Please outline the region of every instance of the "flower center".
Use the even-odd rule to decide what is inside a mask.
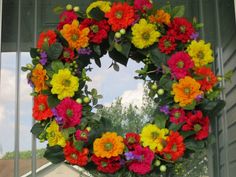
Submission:
[[[206,79],[207,82],[210,82],[211,81],[211,77],[207,76]]]
[[[63,79],[62,85],[66,87],[69,87],[71,82],[70,80],[66,79],[64,81]]]
[[[186,94],[190,94],[190,90],[191,92],[190,88],[184,88],[184,93]]]
[[[74,159],[77,159],[79,157],[74,153],[72,155],[71,153],[71,157]]]
[[[95,33],[96,33],[100,30],[99,29],[98,25],[94,25],[90,26],[90,29]]]
[[[45,110],[45,108],[46,108],[44,104],[40,104],[39,107],[38,107],[41,112]]]
[[[104,144],[104,148],[106,151],[110,151],[113,147],[113,144],[109,142],[110,143],[106,143]]]
[[[81,135],[82,138],[87,138],[87,134],[84,132],[82,132]]]
[[[180,114],[181,116],[180,112],[176,112],[175,111],[174,116],[176,119],[180,118]]]
[[[109,164],[106,162],[102,161],[101,164],[102,167],[105,167]]]
[[[169,48],[171,46],[171,42],[169,40],[165,40],[164,43],[165,48]]]
[[[128,139],[128,143],[132,144],[135,143],[135,138],[131,137],[129,138]]]
[[[179,68],[183,68],[184,66],[184,62],[183,61],[179,61],[177,64],[178,69]]]
[[[121,19],[123,16],[123,11],[117,11],[115,14],[115,15],[117,19]]]
[[[151,135],[154,140],[158,138],[159,134],[156,132],[152,132]]]
[[[70,53],[68,51],[64,51],[63,53],[63,57],[66,58],[70,58]]]
[[[199,132],[202,128],[203,127],[199,124],[195,124],[194,126],[194,130],[195,132]]]
[[[77,34],[73,34],[71,37],[71,38],[73,41],[77,41],[78,39],[78,35]]]
[[[150,39],[150,34],[148,32],[144,32],[142,35],[142,38],[147,41],[148,40]]]
[[[186,29],[186,27],[184,26],[180,26],[180,31],[181,33],[185,33]]]
[[[50,132],[50,136],[53,137],[55,137],[55,132]]]
[[[69,118],[73,116],[73,111],[71,109],[67,109],[66,112],[67,117],[69,117]]]
[[[172,151],[176,152],[177,150],[177,145],[175,143],[172,147]]]
[[[198,58],[203,59],[204,59],[204,53],[201,51],[199,51],[197,55]]]

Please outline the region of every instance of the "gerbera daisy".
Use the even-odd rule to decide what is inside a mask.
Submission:
[[[37,45],[38,46],[36,47],[41,49],[45,43],[48,47],[49,46],[55,43],[56,41],[56,37],[57,37],[56,33],[52,30],[48,30],[48,31],[40,33],[39,38]]]
[[[70,70],[68,69],[60,69],[58,73],[53,75],[52,79],[50,83],[52,85],[52,89],[51,90],[52,94],[58,94],[58,99],[62,100],[64,98],[69,97],[73,97],[75,92],[78,90],[79,84],[79,79],[71,74]]]
[[[185,122],[186,118],[185,111],[181,108],[173,108],[170,112],[170,122],[177,124]]]
[[[174,83],[172,86],[174,97],[174,101],[180,105],[182,107],[184,107],[188,105],[193,103],[193,102],[197,97],[198,96],[203,94],[202,90],[201,92],[200,89],[201,85],[194,79],[188,76],[185,77],[179,80],[179,83]]]
[[[119,31],[119,30],[124,28],[125,29],[133,23],[135,19],[135,15],[134,8],[127,3],[122,3],[118,2],[120,3],[113,3],[113,4],[110,11],[104,15],[108,18],[108,23],[112,26],[112,30],[115,31]]]
[[[43,95],[41,94],[35,97],[34,98],[33,115],[33,117],[34,119],[39,121],[44,120],[53,116],[53,114],[51,110],[48,105],[47,101],[48,97],[47,95]]]
[[[88,140],[89,131],[87,130],[80,130],[78,129],[75,134],[76,140],[81,141],[87,142]]]
[[[77,13],[75,13],[75,12],[71,10],[72,11],[65,10],[67,11],[65,11],[61,14],[59,18],[60,18],[60,21],[58,25],[57,24],[57,29],[60,30],[62,29],[65,24],[70,24],[74,21],[72,20],[76,20],[78,17]]]
[[[97,157],[108,158],[115,157],[123,153],[124,147],[123,139],[120,135],[119,137],[115,132],[105,132],[107,133],[103,134],[101,138],[97,138],[94,142],[93,145],[94,153]]]
[[[73,20],[72,24],[68,24],[64,25],[62,30],[60,31],[62,35],[67,41],[69,45],[70,48],[79,50],[78,49],[87,47],[89,43],[89,38],[88,36],[89,32],[89,28],[85,28],[81,30],[79,27],[79,22],[77,20]]]
[[[130,133],[126,133],[124,141],[125,144],[128,148],[130,150],[134,149],[138,144],[139,146],[140,141],[140,137],[139,134],[138,134],[131,132]]]
[[[153,124],[148,124],[144,127],[143,128],[141,134],[141,142],[143,142],[143,146],[146,147],[148,146],[152,151],[160,152],[162,151],[164,147],[163,143],[166,139],[169,132],[169,130],[167,129],[161,129],[155,125]]]
[[[174,37],[172,36],[167,35],[162,37],[161,37],[158,44],[158,47],[162,53],[169,54],[173,51],[175,50],[177,45]]]
[[[47,79],[48,81],[48,76],[46,75],[46,71],[41,64],[37,64],[35,68],[33,69],[32,73],[31,80],[35,87],[34,88],[35,92],[40,92],[40,91],[48,89],[48,87],[45,82]]]
[[[161,24],[170,25],[171,21],[170,22],[171,17],[169,13],[166,13],[164,10],[160,9],[162,10],[157,10],[155,15],[151,15],[149,18],[150,22],[153,23],[157,23]]]
[[[214,61],[214,59],[212,55],[213,53],[211,49],[211,45],[212,44],[208,43],[206,45],[204,40],[197,41],[193,40],[189,46],[188,45],[187,51],[190,56],[192,59],[194,63],[195,67],[199,67],[204,66]]]
[[[141,11],[141,12],[145,12],[147,10],[152,8],[153,6],[150,0],[134,0],[134,8]]]
[[[184,77],[188,74],[189,69],[193,68],[194,64],[188,54],[182,51],[180,52],[176,52],[178,53],[173,54],[167,62],[168,65],[173,75],[178,79],[180,79]]]
[[[137,48],[142,49],[148,47],[158,41],[158,39],[160,36],[161,35],[160,32],[156,31],[156,26],[154,24],[150,24],[144,19],[142,19],[132,27],[132,42]]]

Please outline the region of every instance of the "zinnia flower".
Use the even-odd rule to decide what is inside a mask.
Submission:
[[[171,131],[170,134],[166,140],[167,145],[166,146],[163,150],[161,154],[163,154],[165,159],[175,161],[177,160],[184,155],[185,149],[184,138],[177,132]]]
[[[184,107],[188,105],[193,103],[193,101],[200,95],[204,93],[201,91],[200,90],[201,85],[194,79],[188,76],[185,77],[179,80],[179,83],[174,83],[172,86],[174,97],[174,101],[180,105],[182,107]]]
[[[140,11],[145,12],[147,10],[152,8],[152,4],[150,0],[134,0],[134,8],[138,10],[142,10]]]
[[[144,19],[142,19],[138,22],[140,23],[135,24],[132,28],[132,33],[133,37],[132,38],[132,42],[137,48],[142,49],[148,47],[158,41],[158,37],[160,36],[160,32],[156,31],[156,26],[154,24],[150,24]]]
[[[51,90],[52,94],[58,94],[58,99],[62,100],[64,98],[69,97],[73,97],[75,92],[78,90],[79,84],[79,79],[71,74],[70,70],[68,69],[60,69],[58,73],[53,75],[52,79],[50,83],[52,85],[52,89]]]
[[[144,148],[139,145],[140,146],[136,146],[134,151],[132,151],[133,154],[137,156],[140,156],[140,160],[136,160],[132,161],[128,164],[128,168],[129,170],[134,172],[135,173],[143,175],[149,173],[151,170],[152,162],[154,158],[154,154],[148,147],[144,147]]]
[[[124,147],[123,139],[120,135],[119,137],[115,132],[105,132],[107,133],[103,134],[101,138],[97,138],[94,142],[93,145],[94,153],[97,157],[108,158],[115,157],[123,153]]]
[[[48,89],[48,87],[45,82],[47,79],[48,81],[48,76],[46,75],[46,71],[41,64],[37,64],[35,68],[33,69],[32,73],[31,80],[35,87],[34,88],[35,92],[40,92],[40,91]]]
[[[119,2],[120,3],[113,3],[113,4],[110,11],[105,14],[106,18],[108,18],[108,23],[112,26],[112,30],[114,31],[118,31],[123,28],[125,29],[132,24],[135,19],[135,15],[134,8],[127,3],[123,3],[123,4]]]
[[[168,65],[173,75],[178,79],[184,78],[188,73],[189,69],[193,68],[194,64],[188,54],[182,51],[180,52],[176,52],[178,53],[173,54],[167,62]]]
[[[189,46],[188,45],[187,51],[190,56],[194,62],[195,67],[199,67],[204,66],[214,61],[214,59],[212,55],[213,53],[211,49],[211,45],[212,44],[208,43],[206,45],[204,40],[197,41],[193,40]]]
[[[64,62],[69,62],[69,63],[73,61],[74,61],[75,57],[74,51],[72,49],[68,48],[64,48],[62,56],[62,60],[66,61]]]
[[[89,150],[87,148],[83,148],[82,151],[78,151],[72,144],[73,143],[67,142],[65,147],[64,148],[64,153],[66,161],[68,161],[70,164],[75,165],[82,166],[86,166],[88,162],[88,158]]]
[[[71,10],[72,11],[65,10],[67,11],[65,11],[62,13],[61,14],[59,18],[60,18],[60,21],[58,25],[57,24],[57,29],[60,30],[62,29],[65,24],[70,24],[74,21],[72,20],[76,20],[78,17],[78,16],[75,12]]]
[[[89,39],[88,36],[89,32],[89,28],[85,28],[81,30],[79,27],[79,22],[77,20],[73,20],[72,24],[68,24],[64,25],[62,30],[60,31],[62,35],[67,41],[69,45],[70,48],[79,50],[78,49],[87,47],[89,43],[88,44]]]
[[[104,158],[98,157],[95,155],[94,154],[91,158],[91,159],[97,166],[97,170],[105,173],[111,173],[111,174],[116,172],[117,171],[121,168],[120,157],[120,156],[108,158]]]
[[[204,117],[201,111],[196,111],[192,113],[191,112],[187,113],[186,117],[187,117],[185,126],[184,124],[182,128],[183,131],[194,131],[196,132],[195,137],[196,140],[202,140],[207,138],[209,134],[209,129],[210,121],[208,117]]]
[[[196,69],[195,74],[200,78],[196,80],[201,84],[201,90],[206,91],[207,91],[211,90],[216,83],[217,83],[217,79],[216,77],[210,68],[205,67],[201,67],[201,68]]]
[[[47,101],[48,97],[47,95],[43,95],[41,94],[35,97],[34,98],[33,115],[33,117],[34,119],[39,121],[44,120],[53,116],[53,114],[51,110],[48,105]]]
[[[99,9],[105,13],[109,12],[111,8],[110,5],[111,7],[111,2],[105,1],[94,1],[96,2],[92,2],[87,8],[86,11],[87,17],[91,18],[90,17],[90,16],[89,14],[91,10],[98,7]]]
[[[195,34],[195,29],[194,29],[192,24],[185,18],[181,17],[176,17],[172,22],[170,25],[170,28],[167,33],[169,35],[175,36],[176,40],[182,41],[180,42],[185,43],[192,38],[191,37],[191,36],[194,32]]]
[[[139,146],[140,141],[140,137],[139,134],[138,134],[131,132],[130,133],[126,133],[126,135],[124,141],[125,145],[127,146],[129,150],[133,150],[138,144]]]
[[[164,37],[160,38],[158,45],[158,47],[162,53],[169,54],[176,49],[177,43],[176,45],[175,38],[173,36],[165,35],[167,36],[162,36]]]
[[[141,134],[141,141],[143,142],[143,146],[146,147],[148,146],[152,151],[160,152],[162,151],[164,147],[163,143],[166,139],[169,132],[169,130],[164,128],[165,129],[160,129],[160,128],[153,124],[148,124],[144,127],[143,128]]]
[[[36,47],[41,49],[46,42],[47,47],[48,46],[49,46],[55,43],[56,41],[56,37],[57,37],[56,33],[52,30],[47,30],[49,31],[40,33],[39,38],[37,45],[38,46]]]
[[[181,108],[173,108],[170,113],[170,122],[177,124],[185,122],[185,121],[187,118],[185,114],[185,111]]]
[[[90,29],[89,36],[88,34],[89,40],[89,41],[96,44],[100,44],[105,39],[107,39],[110,28],[106,20],[97,21],[93,19],[85,19],[80,25],[80,27],[81,29],[88,28]]]
[[[59,130],[59,125],[55,122],[57,121],[53,120],[50,125],[46,130],[47,135],[45,136],[47,137],[49,146],[53,146],[58,145],[62,147],[64,147],[66,144],[65,139],[61,132]]]
[[[68,98],[66,98],[62,100],[59,105],[57,105],[56,109],[58,114],[63,120],[63,126],[64,128],[73,127],[79,124],[82,116],[82,105],[78,103],[72,99]]]
[[[166,13],[164,10],[160,9],[162,10],[157,10],[155,15],[151,15],[149,18],[150,22],[153,23],[157,23],[161,24],[170,25],[171,21],[170,22],[171,17],[169,13]]]
[[[81,141],[87,142],[88,140],[88,134],[89,134],[88,130],[77,130],[75,134],[76,140]]]

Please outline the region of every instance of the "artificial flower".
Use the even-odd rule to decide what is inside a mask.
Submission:
[[[193,40],[189,46],[188,45],[187,51],[190,56],[192,59],[194,63],[195,67],[199,67],[207,65],[209,63],[213,62],[214,60],[213,55],[212,57],[213,51],[211,49],[211,44],[209,43],[206,44],[204,40],[197,41]]]
[[[174,37],[172,36],[166,35],[162,37],[161,37],[158,43],[158,47],[162,53],[169,54],[175,50],[177,45]]]
[[[78,50],[78,54],[81,55],[88,55],[92,54],[93,51],[89,48],[82,48]]]
[[[105,1],[97,1],[92,3],[87,7],[86,11],[87,17],[91,18],[92,17],[88,14],[90,13],[92,9],[97,8],[98,8],[105,13],[109,12],[111,8],[110,5],[111,7],[111,2]]]
[[[160,106],[160,112],[165,113],[163,114],[168,115],[170,113],[169,108],[169,106],[167,105],[162,105],[164,106]]]
[[[188,76],[184,77],[185,78],[180,79],[178,83],[174,83],[172,86],[174,97],[174,101],[180,105],[182,107],[184,107],[188,105],[193,103],[197,96],[203,94],[203,93],[200,89],[201,85],[194,79]]]
[[[47,102],[48,96],[46,95],[39,94],[38,96],[34,97],[33,115],[33,117],[34,119],[39,121],[44,120],[53,116],[53,114],[50,108],[49,107]]]
[[[55,43],[56,41],[56,37],[57,37],[56,33],[52,30],[48,30],[48,31],[40,33],[39,38],[37,45],[37,48],[41,49],[43,46],[44,45],[49,46]]]
[[[199,110],[192,113],[192,112],[187,113],[186,118],[187,116],[186,122],[187,123],[183,125],[182,130],[185,131],[194,131],[196,132],[195,136],[195,140],[202,140],[207,138],[209,134],[209,129],[210,121],[208,117],[204,117],[201,111],[200,112]]]
[[[74,61],[75,57],[75,55],[74,51],[70,48],[64,48],[62,55],[62,60],[64,60],[64,61],[69,63],[73,61]]]
[[[158,31],[156,31],[156,26],[153,24],[148,23],[145,19],[142,19],[138,22],[140,23],[135,24],[132,28],[132,42],[137,48],[142,49],[148,47],[158,41],[159,35],[160,37],[160,32]]]
[[[125,147],[123,142],[123,138],[122,137],[117,135],[115,132],[107,132],[103,134],[101,138],[97,138],[94,142],[93,145],[94,153],[97,157],[108,158],[114,157],[118,156],[123,153],[124,147]]]
[[[185,111],[181,108],[173,108],[170,112],[170,122],[177,124],[185,122],[186,118],[187,118],[185,114]]]
[[[59,125],[55,122],[57,121],[53,120],[50,125],[46,130],[47,135],[45,136],[47,137],[49,146],[53,146],[58,145],[62,147],[64,147],[66,144],[65,138],[64,137],[60,131],[59,130]]]
[[[139,134],[138,134],[131,132],[130,133],[126,133],[124,141],[125,144],[128,148],[130,150],[134,149],[138,144],[139,146],[140,141],[140,137]]]
[[[193,68],[194,67],[194,63],[193,62],[187,53],[181,51],[172,55],[170,58],[167,62],[168,65],[170,69],[172,74],[178,79],[184,78],[188,73],[189,69]]]
[[[43,66],[46,65],[47,61],[47,53],[45,51],[41,51],[43,52],[40,52],[40,60],[39,61]]]
[[[50,83],[52,85],[52,89],[51,90],[52,94],[56,94],[58,95],[58,99],[62,100],[63,99],[67,97],[73,97],[75,92],[78,90],[79,85],[79,81],[78,77],[73,76],[70,71],[69,69],[60,69],[58,73],[53,75],[52,79]]]
[[[87,142],[88,140],[89,131],[87,130],[80,130],[78,129],[75,134],[76,140],[80,141]]]
[[[140,146],[136,146],[134,151],[131,152],[136,156],[138,156],[141,158],[137,160],[136,159],[128,163],[128,168],[129,170],[134,172],[135,173],[143,175],[149,173],[151,170],[152,162],[154,158],[154,153],[147,147],[142,147],[139,145]]]
[[[197,68],[195,72],[195,73],[198,77],[197,81],[201,84],[201,90],[206,91],[208,91],[212,89],[213,87],[217,82],[217,78],[210,68],[204,67],[200,67],[202,68]]]
[[[115,157],[105,158],[98,157],[95,155],[94,154],[91,158],[91,159],[97,166],[97,170],[102,172],[105,173],[110,173],[112,174],[118,171],[121,167],[121,165],[120,160],[121,160],[120,156]]]
[[[86,166],[88,162],[88,158],[89,150],[86,148],[84,148],[80,151],[77,150],[72,144],[73,143],[67,142],[65,147],[64,148],[64,153],[66,161],[68,161],[70,164],[75,165],[82,166]]]
[[[63,27],[65,24],[70,24],[74,21],[72,20],[76,20],[78,17],[78,15],[76,14],[77,13],[71,10],[72,11],[65,10],[67,11],[62,12],[59,18],[60,20],[59,24],[57,25],[57,29],[60,31]]]
[[[87,47],[89,44],[89,39],[88,35],[90,30],[88,29],[90,28],[86,28],[80,29],[79,26],[79,21],[75,20],[73,20],[72,24],[68,24],[64,25],[62,30],[60,31],[62,35],[67,41],[71,49],[78,49]]]
[[[105,14],[106,18],[108,18],[108,22],[111,26],[113,31],[118,31],[121,29],[125,29],[133,23],[135,19],[135,15],[134,8],[127,3],[123,3],[119,2],[117,3],[113,3],[113,4],[110,11]]]
[[[182,17],[175,17],[170,25],[169,31],[168,29],[167,34],[170,35],[175,36],[176,40],[182,41],[180,42],[185,43],[187,42],[191,39],[191,35],[196,32],[193,26],[186,18]]]
[[[177,160],[184,155],[185,149],[184,138],[177,132],[171,131],[169,136],[167,137],[166,142],[167,144],[163,150],[161,154],[163,154],[164,158],[168,160],[176,161]]]
[[[66,128],[73,127],[79,124],[82,116],[82,105],[78,103],[72,99],[68,98],[65,98],[57,105],[56,109],[58,114],[63,120],[63,127]]]
[[[161,9],[162,10],[157,10],[155,15],[151,15],[149,18],[150,22],[153,23],[157,23],[161,24],[170,25],[171,21],[170,22],[171,18],[170,14],[165,12],[165,11]]]
[[[134,0],[134,8],[143,12],[145,12],[147,10],[152,8],[152,4],[150,0]]]
[[[47,90],[48,88],[48,87],[45,82],[47,79],[48,81],[48,77],[45,69],[42,68],[44,67],[40,64],[37,64],[35,68],[33,69],[32,73],[31,80],[35,87],[34,88],[35,92],[39,92],[43,90]]]
[[[108,33],[110,29],[110,28],[106,20],[97,21],[93,19],[89,19],[89,18],[81,22],[80,27],[81,29],[88,28],[90,29],[90,31],[88,35],[89,39],[90,42],[93,43],[97,44],[101,44],[103,40],[108,38]]]
[[[163,129],[161,129],[154,124],[148,124],[144,126],[141,133],[141,142],[143,142],[143,146],[145,147],[149,147],[152,151],[160,152],[162,151],[164,147],[163,143],[166,139],[169,132],[169,130],[165,128]]]

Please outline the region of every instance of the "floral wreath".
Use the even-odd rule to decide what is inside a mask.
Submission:
[[[47,141],[48,145],[44,156],[53,163],[65,162],[83,167],[89,171],[96,170],[102,173],[106,173],[126,176],[152,174],[163,174],[173,167],[176,162],[196,151],[207,147],[209,136],[210,118],[214,118],[224,106],[224,101],[219,99],[221,88],[219,82],[222,78],[214,74],[210,65],[214,60],[211,45],[200,39],[197,30],[203,26],[194,19],[192,23],[184,17],[184,6],[173,7],[169,4],[161,8],[157,7],[148,0],[136,0],[125,2],[95,1],[88,6],[84,14],[79,7],[68,4],[60,15],[60,20],[56,29],[44,31],[40,34],[37,44],[37,48],[32,48],[30,52],[33,64],[28,64],[21,70],[30,71],[27,76],[29,84],[33,87],[33,118],[37,121],[31,131],[42,142]],[[118,63],[126,65],[129,59],[144,63],[144,67],[137,71],[137,78],[145,81],[149,89],[149,96],[155,101],[157,108],[150,122],[143,127],[141,132],[129,132],[124,135],[119,135],[112,130],[112,123],[106,118],[98,119],[93,110],[103,107],[97,102],[102,96],[98,94],[96,89],[89,90],[86,83],[92,80],[85,73],[90,71],[89,64],[93,59],[100,68],[101,64],[100,58],[107,53],[111,56],[113,68],[118,70]]]

